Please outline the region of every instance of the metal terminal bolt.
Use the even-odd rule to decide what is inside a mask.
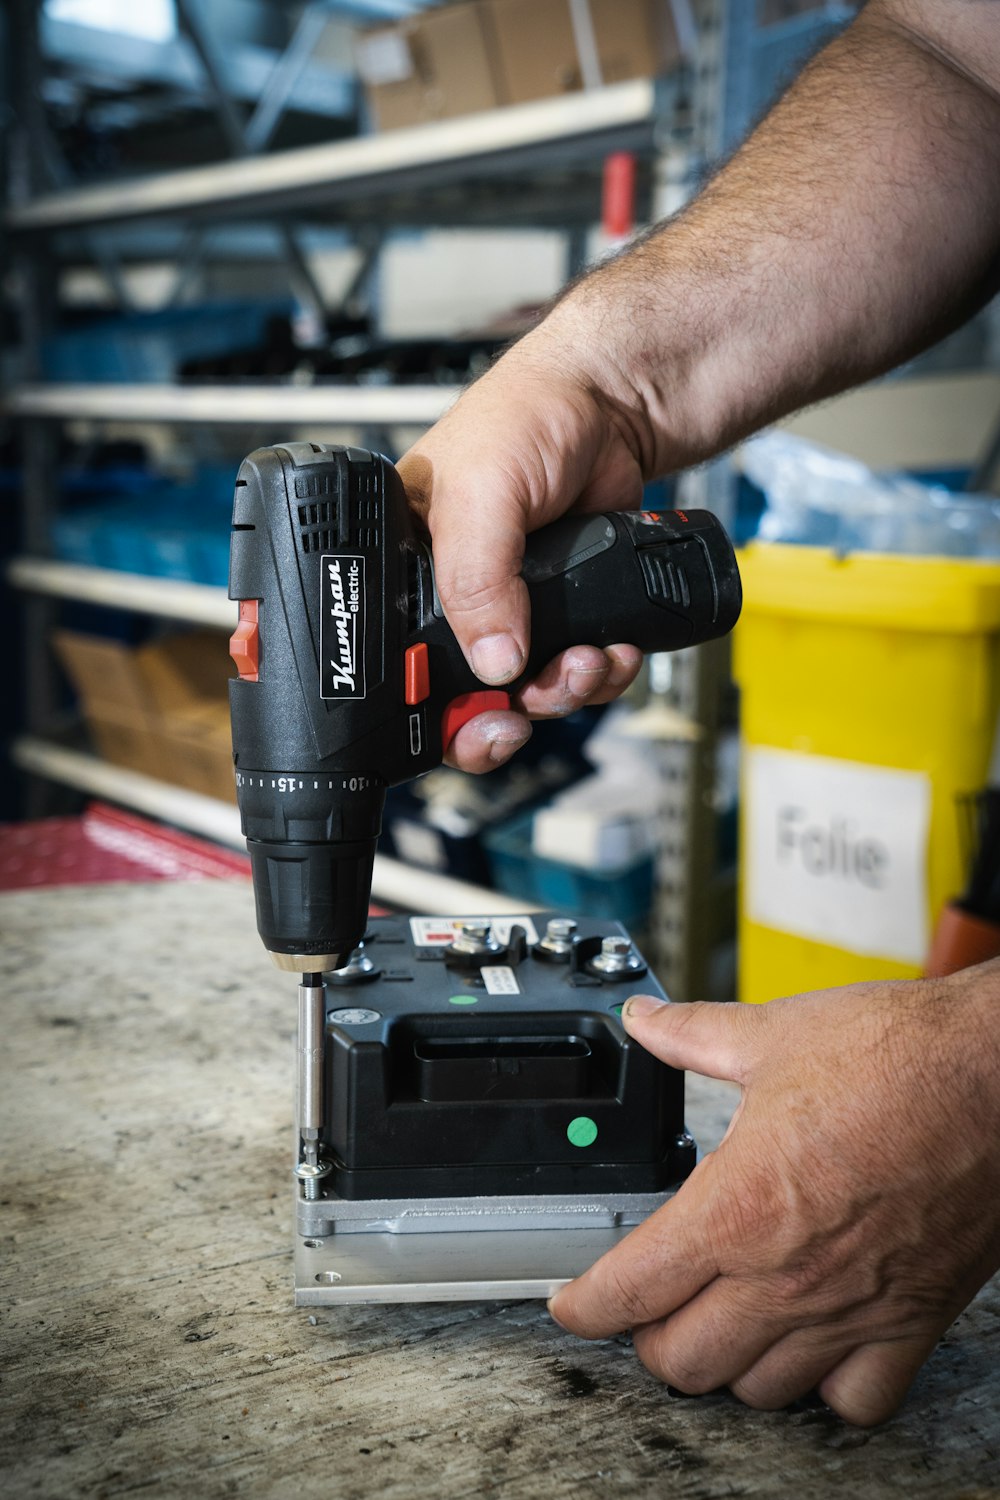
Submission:
[[[451,950],[456,953],[473,956],[495,953],[500,950],[501,944],[492,936],[491,925],[489,919],[472,919],[461,922],[459,933],[451,945]]]
[[[606,936],[602,941],[601,952],[592,959],[588,966],[595,972],[607,977],[624,976],[645,968],[643,962],[634,951],[631,942],[626,936]]]
[[[362,941],[352,952],[346,965],[332,972],[331,979],[336,986],[346,986],[373,980],[379,977],[381,971],[373,960],[365,951],[365,945]]]
[[[304,1198],[310,1201],[317,1200],[321,1196],[322,1181],[332,1170],[331,1163],[321,1160],[315,1165],[305,1162],[298,1163],[293,1170],[296,1177],[302,1185]]]
[[[548,957],[568,958],[572,950],[578,923],[573,919],[559,917],[548,920],[544,937],[537,943],[537,949]]]

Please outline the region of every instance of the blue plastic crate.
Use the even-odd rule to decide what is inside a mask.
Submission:
[[[66,561],[156,577],[225,586],[228,576],[232,474],[228,470],[204,473],[192,484],[178,485],[161,479],[135,496],[110,498],[103,504],[71,506],[53,522],[53,545],[56,556]]]
[[[77,509],[58,516],[52,523],[52,540],[55,556],[62,561],[85,566],[102,566],[99,533],[104,511],[95,507],[85,509]]]
[[[186,360],[218,357],[260,343],[270,318],[292,313],[292,302],[286,299],[270,301],[236,301],[129,314],[101,320],[88,326],[56,333],[44,342],[42,354],[44,375],[52,381],[134,383],[174,381]]]
[[[567,913],[619,920],[627,924],[641,923],[648,914],[652,903],[654,880],[654,861],[649,856],[615,869],[596,872],[535,855],[531,842],[533,812],[528,812],[485,834],[484,841],[489,856],[493,883],[498,890]]]
[[[226,585],[228,581],[229,547],[229,526],[227,518],[225,527],[216,529],[196,522],[184,523],[176,518],[172,523],[162,519],[147,530],[145,541],[148,562],[143,570],[155,576],[211,585]]]

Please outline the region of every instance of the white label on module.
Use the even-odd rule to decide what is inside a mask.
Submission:
[[[926,868],[931,796],[929,779],[922,773],[752,746],[746,750],[746,907],[752,922],[858,954],[917,964],[925,957],[928,940]]]
[[[515,974],[512,968],[505,966],[484,966],[481,971],[486,991],[492,995],[504,995],[519,994],[520,990]]]
[[[450,945],[459,934],[462,924],[469,921],[489,921],[493,937],[502,945],[508,942],[512,926],[517,925],[524,928],[529,946],[539,942],[538,933],[530,917],[525,915],[503,916],[487,915],[478,916],[438,917],[414,917],[410,919],[411,936],[415,945],[433,947]]]

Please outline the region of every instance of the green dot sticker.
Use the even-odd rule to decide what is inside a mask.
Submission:
[[[461,994],[450,997],[449,1003],[456,1006],[470,1006],[478,1003],[478,997],[474,995],[465,994]]]
[[[594,1120],[585,1116],[580,1116],[573,1119],[568,1126],[566,1132],[569,1142],[576,1147],[583,1148],[591,1146],[597,1138],[598,1128]]]

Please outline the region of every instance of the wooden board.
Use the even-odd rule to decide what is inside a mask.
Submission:
[[[988,1286],[930,1361],[902,1415],[873,1434],[850,1429],[822,1409],[758,1415],[724,1394],[676,1400],[637,1365],[626,1337],[587,1345],[559,1331],[539,1304],[519,1303],[305,1311],[292,1307],[289,1160],[294,983],[272,969],[255,936],[249,886],[236,882],[60,889],[0,897],[3,1087],[0,1102],[3,1160],[3,1362],[0,1491],[10,1497],[270,1497],[402,1500],[407,1497],[671,1495],[696,1500],[727,1496],[926,1496],[984,1500],[1000,1491],[1000,1293]],[[689,1124],[705,1144],[718,1139],[733,1104],[730,1088],[691,1079]]]

